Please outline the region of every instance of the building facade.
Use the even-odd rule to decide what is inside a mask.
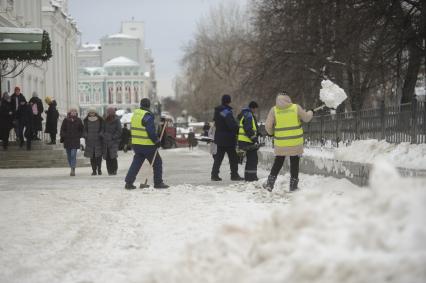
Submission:
[[[14,91],[15,86],[19,86],[22,92],[28,100],[31,96],[33,92],[37,92],[40,98],[44,99],[47,95],[53,97],[57,101],[59,113],[64,116],[70,107],[78,107],[79,101],[77,95],[77,61],[78,31],[75,21],[67,14],[68,10],[68,0],[0,0],[0,26],[5,27],[34,28],[40,28],[48,32],[51,41],[52,57],[49,61],[36,66],[30,65],[20,75],[13,74],[7,78],[3,78],[1,82],[1,92],[7,91],[10,93]]]
[[[82,44],[78,52],[78,64],[79,68],[78,77],[78,92],[80,111],[83,116],[87,114],[88,109],[95,108],[99,114],[104,114],[107,107],[111,106],[116,108],[130,111],[138,107],[141,99],[147,97],[151,99],[154,104],[157,100],[154,61],[150,51],[144,48],[144,26],[143,22],[133,21],[123,22],[120,33],[107,36],[100,39],[100,45],[94,44]]]

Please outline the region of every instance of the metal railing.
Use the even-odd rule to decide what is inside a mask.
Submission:
[[[305,137],[306,141],[311,144],[324,144],[328,141],[332,142],[334,146],[338,146],[340,142],[344,142],[349,143],[354,140],[367,139],[372,139],[385,140],[391,143],[409,142],[415,144],[426,143],[426,115],[425,102],[420,102],[414,99],[411,103],[385,107],[384,102],[379,108],[325,115],[314,116],[311,122],[303,125]]]

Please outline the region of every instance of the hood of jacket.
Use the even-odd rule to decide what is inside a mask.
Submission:
[[[291,105],[292,103],[291,98],[287,95],[278,95],[276,99],[276,107],[281,108],[279,109],[284,109]]]

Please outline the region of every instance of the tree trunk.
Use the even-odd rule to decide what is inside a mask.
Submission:
[[[410,41],[408,44],[408,52],[409,58],[407,70],[404,81],[402,92],[401,103],[407,103],[411,102],[414,95],[415,90],[415,86],[417,81],[423,55],[421,49],[417,46],[415,41]]]

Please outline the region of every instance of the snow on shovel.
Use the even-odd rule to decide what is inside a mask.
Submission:
[[[322,80],[321,84],[322,88],[320,90],[320,99],[324,104],[314,109],[314,111],[318,111],[326,106],[331,109],[336,109],[347,97],[345,91],[336,84],[329,80]]]

